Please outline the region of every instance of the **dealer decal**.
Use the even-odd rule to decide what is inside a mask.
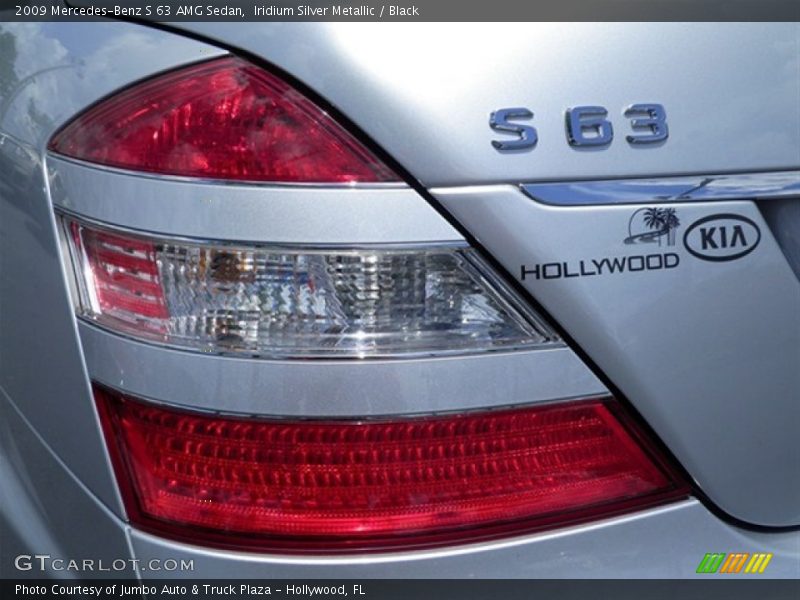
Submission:
[[[692,224],[686,231],[683,238],[684,244],[688,252],[701,260],[716,262],[729,261],[741,258],[752,252],[759,244],[761,237],[760,229],[753,221],[743,216],[735,214],[715,214],[700,219]]]
[[[741,215],[725,213],[707,216],[697,220],[688,227],[683,236],[683,244],[690,255],[705,261],[718,262],[735,260],[751,253],[760,242],[761,234],[759,227],[751,220]],[[675,269],[681,263],[678,253],[658,251],[624,256],[611,256],[521,265],[520,275],[522,282],[528,279],[547,280]],[[682,223],[675,208],[646,207],[637,209],[628,219],[627,234],[622,240],[625,245],[658,247],[668,249],[676,245],[676,231]]]
[[[680,257],[674,253],[639,255],[581,260],[573,262],[559,262],[536,264],[531,267],[521,266],[521,277],[523,281],[530,277],[537,279],[553,279],[604,275],[618,273],[648,271],[676,268],[680,262]]]

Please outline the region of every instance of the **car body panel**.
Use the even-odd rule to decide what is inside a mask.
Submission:
[[[91,378],[160,401],[202,410],[271,415],[356,416],[423,413],[607,395],[606,388],[569,348],[556,344],[544,351],[457,359],[373,361],[363,365],[339,361],[281,363],[188,353],[136,342],[75,321],[69,274],[65,272],[54,208],[116,226],[190,238],[204,236],[230,241],[250,240],[320,246],[345,243],[373,245],[465,244],[462,236],[413,189],[404,184],[326,189],[315,186],[228,185],[140,175],[112,169],[99,169],[48,155],[45,144],[64,122],[114,90],[166,69],[224,54],[224,50],[131,24],[72,24],[34,28],[41,42],[52,49],[51,57],[27,64],[33,31],[29,24],[10,26],[1,33],[19,47],[17,63],[8,75],[5,120],[1,121],[0,160],[16,178],[3,178],[0,224],[2,259],[0,338],[18,342],[2,344],[0,355],[0,389],[86,487],[120,518],[126,518],[106,453],[90,389]],[[143,48],[142,60],[134,63],[126,56]],[[330,210],[312,210],[314,201],[330,204]],[[53,90],[64,90],[60,102],[53,102]],[[102,78],[111,62],[121,68]],[[205,216],[194,209],[193,202],[206,207]]]
[[[678,224],[674,244],[625,244],[630,217],[645,206],[556,207],[539,204],[512,186],[434,190],[436,196],[559,322],[645,417],[703,490],[721,509],[742,520],[767,525],[790,525],[800,522],[800,452],[796,444],[800,413],[797,393],[800,388],[800,284],[753,202],[701,202],[677,205]],[[705,261],[691,255],[681,240],[692,223],[716,214],[736,214],[752,219],[761,229],[761,240],[748,256],[724,262]],[[599,270],[592,260],[622,259],[634,256],[662,256],[668,254],[678,257],[677,267],[619,273]],[[521,267],[531,270],[537,265],[560,265],[576,276],[522,278]]]
[[[183,23],[174,26],[253,53],[293,74],[340,109],[427,187],[495,183],[751,171],[796,168],[800,162],[800,23]],[[581,105],[605,106],[616,135],[609,147],[577,149],[566,143],[564,110]],[[511,139],[489,130],[489,113],[506,107],[527,107],[535,114],[531,122],[538,130],[538,144],[531,150],[501,153],[490,144],[491,139]],[[660,103],[666,110],[670,136],[664,144],[631,146],[624,138],[632,132],[622,111],[634,103]]]
[[[9,65],[0,81],[3,92],[0,115],[0,169],[13,175],[0,179],[0,297],[2,301],[0,321],[0,388],[88,487],[115,511],[122,509],[101,436],[84,364],[63,267],[44,164],[46,142],[63,122],[113,90],[159,71],[224,53],[219,50],[197,42],[128,24],[108,23],[100,27],[91,23],[21,23],[3,25],[2,40]]]
[[[617,220],[594,222],[609,212],[588,207],[549,222],[550,212],[513,192],[470,196],[449,188],[475,183],[624,178],[796,169],[800,164],[800,27],[794,23],[511,24],[275,24],[271,26],[179,23],[175,26],[246,50],[290,72],[348,116],[436,195],[445,208],[515,276],[521,264],[615,253],[622,245],[625,222],[636,207],[619,209]],[[701,216],[738,210],[759,222],[764,238],[757,253],[745,260],[713,265],[698,262],[687,269],[635,277],[566,279],[527,287],[666,439],[703,490],[724,510],[740,520],[773,526],[800,525],[800,449],[794,440],[800,423],[799,380],[800,348],[800,286],[754,205],[698,203],[686,209],[681,236]],[[617,136],[609,146],[576,149],[566,142],[564,110],[577,105],[606,106]],[[530,106],[538,133],[538,145],[525,151],[499,152],[489,141],[503,135],[488,128],[489,112],[509,106]],[[632,146],[624,140],[630,124],[619,116],[628,105],[655,101],[667,109],[670,135],[666,143]],[[759,495],[740,494],[742,481]],[[578,44],[563,43],[565,29]],[[604,300],[595,296],[602,285]]]
[[[345,243],[359,245],[382,244],[419,244],[431,242],[463,242],[463,236],[435,211],[416,191],[402,184],[376,187],[350,187],[235,185],[210,182],[201,186],[189,181],[139,175],[113,169],[100,169],[50,155],[47,159],[53,202],[58,208],[100,221],[124,224],[128,228],[159,234],[189,236],[197,238],[321,246]],[[375,203],[375,191],[380,191],[381,202]],[[169,205],[165,207],[164,198],[169,198]]]
[[[79,326],[88,369],[93,378],[111,387],[124,390],[158,402],[199,409],[245,414],[272,414],[285,416],[356,417],[444,412],[553,401],[565,398],[600,397],[608,394],[607,389],[570,349],[560,344],[545,350],[441,358],[429,360],[410,359],[372,360],[362,363],[335,361],[281,361],[210,356],[158,347],[127,339],[81,321]],[[156,369],[182,374],[180,378],[151,376]]]
[[[465,409],[608,393],[595,365],[622,391],[686,466],[703,491],[734,518],[769,526],[797,524],[797,374],[790,369],[797,347],[797,281],[753,203],[726,204],[758,224],[764,237],[751,255],[714,271],[700,262],[676,279],[623,282],[624,299],[615,284],[576,282],[529,289],[595,363],[588,366],[567,346],[538,352],[429,360],[282,365],[213,355],[203,356],[132,341],[75,320],[53,209],[60,208],[114,225],[191,237],[206,234],[230,241],[270,236],[268,241],[346,243],[458,242],[468,233],[495,254],[513,276],[521,261],[620,247],[625,231],[619,220],[636,208],[547,210],[515,187],[519,182],[798,168],[798,122],[797,24],[581,25],[570,30],[585,44],[568,46],[556,25],[494,25],[479,32],[474,26],[375,26],[315,23],[179,24],[210,43],[131,23],[19,23],[0,27],[0,51],[14,55],[0,78],[0,394],[6,428],[0,458],[13,500],[0,503],[4,555],[19,548],[104,557],[195,556],[203,576],[413,577],[610,576],[691,577],[705,551],[775,551],[770,576],[793,576],[800,553],[799,532],[754,532],[733,526],[696,499],[592,524],[500,542],[413,553],[394,553],[318,559],[234,553],[175,543],[130,528],[109,463],[90,390],[90,378],[160,401],[201,409],[264,414],[367,415]],[[65,122],[109,93],[164,70],[222,55],[237,48],[284,69],[343,113],[428,188],[459,222],[459,233],[409,185],[366,192],[379,201],[384,192],[390,216],[364,228],[357,219],[376,217],[362,189],[346,196],[351,219],[312,209],[313,191],[258,187],[231,193],[239,215],[198,216],[190,201],[231,191],[217,182],[184,181],[91,168],[47,155],[46,142]],[[571,150],[564,137],[563,110],[580,102],[607,105],[619,134],[607,152]],[[491,147],[490,110],[519,103],[532,105],[541,143],[531,152],[503,156]],[[639,100],[663,102],[670,116],[671,138],[659,148],[635,149],[625,142],[618,110]],[[687,207],[686,224],[724,206]],[[69,515],[95,527],[92,535],[77,533]],[[275,224],[256,202],[280,204]],[[494,183],[513,184],[464,192],[464,185]],[[135,211],[136,195],[143,193],[148,215]],[[607,314],[616,299],[630,310]],[[642,554],[653,551],[660,559],[642,564]],[[769,290],[747,283],[767,278]],[[703,356],[695,365],[686,349]],[[253,221],[237,228],[236,217]],[[682,306],[690,318],[674,316]],[[738,330],[729,325],[748,316]]]
[[[18,555],[47,555],[52,558],[81,560],[103,561],[108,567],[114,559],[126,559],[131,557],[128,529],[109,509],[57,455],[6,396],[0,393],[0,517],[0,578],[41,578],[47,576],[78,578],[85,576],[80,571],[61,570],[43,573],[37,569],[19,570],[13,568]],[[86,577],[136,577],[136,569],[131,565],[125,565],[129,568],[85,573]],[[77,423],[71,429],[78,430]]]

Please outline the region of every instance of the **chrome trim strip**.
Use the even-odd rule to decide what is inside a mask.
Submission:
[[[521,184],[521,189],[533,199],[544,204],[564,206],[576,206],[622,204],[647,204],[704,201],[761,200],[795,197],[800,197],[800,170],[779,171],[740,174],[692,175],[659,178],[604,180]]]

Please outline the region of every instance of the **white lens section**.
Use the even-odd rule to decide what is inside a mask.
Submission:
[[[527,348],[553,343],[558,339],[536,315],[518,303],[471,248],[447,246],[369,249],[291,249],[268,246],[255,247],[146,237],[64,218],[64,227],[76,273],[80,315],[114,331],[163,344],[202,351],[279,358],[403,357],[460,354]]]

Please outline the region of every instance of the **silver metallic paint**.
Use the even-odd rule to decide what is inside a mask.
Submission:
[[[3,58],[9,68],[2,70],[0,111],[0,237],[0,392],[13,401],[17,408],[91,492],[112,510],[121,511],[118,493],[107,457],[90,391],[60,255],[44,162],[45,146],[50,136],[64,121],[114,89],[159,71],[224,53],[218,49],[176,36],[121,23],[2,23],[0,27],[4,43]],[[60,535],[67,535],[68,526],[53,529]]]
[[[540,402],[569,397],[606,395],[606,389],[570,349],[564,347],[518,352],[434,359],[347,361],[277,361],[209,356],[172,350],[126,339],[81,322],[79,326],[89,371],[92,377],[110,386],[162,402],[197,408],[227,412],[265,415],[349,417],[423,413]],[[159,371],[166,376],[153,377]]]
[[[365,129],[418,178],[430,185],[657,176],[678,173],[797,169],[800,159],[798,24],[594,24],[402,25],[265,23],[246,25],[219,24],[181,24],[264,56],[314,87]],[[0,99],[0,380],[3,422],[9,425],[0,456],[5,493],[14,497],[0,504],[3,557],[22,543],[32,551],[51,544],[77,554],[116,558],[123,551],[120,536],[129,536],[125,546],[138,557],[184,553],[198,558],[198,571],[208,576],[473,576],[588,576],[692,576],[699,557],[711,547],[776,551],[767,575],[797,577],[798,533],[752,533],[730,527],[694,500],[597,524],[493,544],[408,556],[368,556],[322,562],[229,553],[176,544],[131,531],[114,513],[122,514],[104,452],[58,250],[44,166],[46,140],[65,120],[111,91],[155,72],[225,53],[211,46],[132,24],[110,23],[2,24],[1,31],[11,33],[18,51],[0,83],[12,91]],[[722,442],[750,427],[767,452],[746,454],[741,473],[723,468],[746,451],[705,448],[723,469],[716,482],[741,496],[732,502],[774,522],[791,513],[795,442],[789,440],[782,456],[771,454],[795,424],[796,408],[784,399],[796,389],[796,378],[779,381],[791,356],[792,320],[780,323],[775,311],[777,339],[761,340],[756,365],[756,383],[776,376],[764,401],[786,411],[772,438],[777,413],[761,412],[749,423],[703,423],[727,397],[719,389],[699,415],[679,414],[691,432],[712,433],[709,443]],[[635,93],[637,98],[657,98],[670,107],[670,124],[682,126],[663,147],[640,150],[617,143],[604,152],[576,153],[564,143],[562,119],[537,120],[581,101],[619,107]],[[502,219],[533,202],[518,191],[505,189],[495,199],[510,200],[509,206],[473,199],[462,207],[479,238],[506,249],[497,256],[508,256],[541,238],[542,248],[564,246],[549,218],[530,226],[527,207],[518,221]],[[490,107],[533,102],[537,113],[534,124],[547,134],[533,154],[502,156],[486,142],[493,134],[485,122]],[[127,340],[112,340],[108,357],[93,356],[104,348],[87,341],[97,331],[83,335],[90,364],[123,384],[130,368],[111,361],[147,355],[152,370],[159,356]],[[593,338],[589,327],[609,296],[560,297],[547,300],[583,325],[582,339]],[[765,270],[789,296],[747,305],[760,319],[796,296],[778,259]],[[580,211],[581,244],[597,244],[603,235],[590,210]],[[659,428],[698,395],[647,409]],[[688,292],[665,291],[658,300],[651,288],[643,298],[659,310],[673,302],[691,304]],[[647,390],[661,375],[651,366],[638,382],[633,372],[622,377],[625,391]],[[736,402],[722,407],[753,417],[754,403],[739,401],[755,384],[747,381]],[[780,498],[768,489],[747,487],[762,476],[780,490],[781,468],[788,494]],[[699,124],[696,109],[721,98],[720,110]],[[578,33],[594,50],[588,61],[582,46],[561,43]],[[612,323],[604,325],[616,342],[630,339]],[[722,358],[739,361],[736,345],[726,345]],[[658,350],[666,360],[675,356],[662,338]],[[737,290],[752,299],[744,274]],[[790,247],[792,232],[777,237],[784,248]],[[159,380],[154,393],[167,394],[170,386]],[[719,382],[726,391],[744,377]],[[725,333],[728,320],[711,312]],[[700,274],[693,271],[688,284],[698,287]],[[127,379],[143,386],[141,370]],[[655,548],[659,561],[641,560]],[[308,405],[323,406],[321,391]],[[36,507],[19,513],[26,498]],[[89,520],[92,531],[74,529]],[[525,62],[509,60],[524,52]]]
[[[215,182],[192,183],[165,177],[144,177],[128,172],[94,168],[48,155],[47,162],[54,205],[92,219],[153,233],[207,239],[311,245],[345,244],[354,245],[463,241],[463,237],[415,191],[408,187],[366,188],[329,188],[319,187],[234,185]]]
[[[254,53],[286,70],[317,91],[346,114],[426,186],[436,186],[671,175],[686,173],[748,172],[799,167],[800,158],[800,23],[174,23],[179,27]],[[580,103],[607,107],[619,139],[601,150],[579,151],[565,143],[563,111]],[[536,114],[530,123],[538,130],[536,149],[501,154],[489,142],[498,137],[487,124],[490,111],[503,107],[527,107]],[[634,133],[622,112],[631,102],[659,102],[667,109],[670,137],[665,143],[632,147],[621,136]]]
[[[54,558],[101,559],[108,565],[114,558],[130,558],[130,547],[127,529],[107,507],[55,453],[5,395],[0,392],[0,504],[0,578],[40,578],[44,575],[38,570],[18,571],[13,566],[16,555],[20,553],[49,555]],[[88,577],[135,577],[135,569],[89,573]],[[50,571],[49,576],[78,578],[81,573],[66,571]],[[80,423],[70,421],[71,428],[80,432]]]
[[[763,525],[794,525],[800,522],[800,482],[797,437],[800,426],[800,328],[798,318],[800,285],[755,205],[748,201],[683,204],[677,210],[681,222],[677,238],[696,220],[717,213],[737,213],[760,225],[762,238],[756,251],[739,260],[714,264],[692,257],[683,246],[623,245],[629,217],[640,206],[557,207],[536,203],[512,185],[483,187],[433,190],[437,199],[518,279],[521,265],[671,251],[681,256],[679,269],[536,281],[532,276],[522,282],[643,415],[707,495],[724,511],[742,520]]]

